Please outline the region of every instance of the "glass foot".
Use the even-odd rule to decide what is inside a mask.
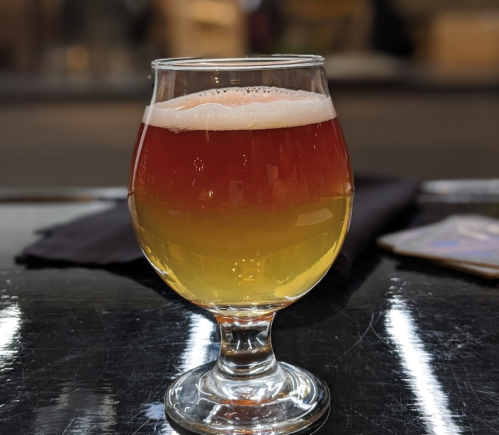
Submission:
[[[197,434],[265,435],[296,434],[304,435],[313,433],[324,423],[329,411],[330,394],[326,384],[307,371],[285,363],[276,364],[272,372],[261,376],[243,377],[229,377],[219,371],[214,362],[187,372],[173,382],[165,396],[166,413],[175,423]]]

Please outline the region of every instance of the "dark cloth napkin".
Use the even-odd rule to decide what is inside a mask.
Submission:
[[[68,223],[42,230],[43,238],[24,249],[16,259],[20,263],[29,265],[46,261],[92,267],[109,267],[131,263],[144,258],[133,231],[128,210],[127,203],[123,201],[110,210],[81,218]],[[356,187],[352,219],[350,229],[340,255],[329,273],[338,281],[344,281],[348,276],[351,266],[369,246],[372,246],[377,236],[391,229],[398,229],[397,221],[413,203],[417,190],[417,183],[408,180],[359,176],[355,180]]]

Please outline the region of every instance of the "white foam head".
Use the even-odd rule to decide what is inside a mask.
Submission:
[[[333,119],[336,115],[331,99],[325,95],[303,91],[295,91],[281,88],[269,87],[249,87],[245,88],[237,88],[215,89],[185,96],[148,106],[144,114],[143,123],[150,125],[165,128],[175,131],[190,130],[250,130],[291,127],[318,123]]]

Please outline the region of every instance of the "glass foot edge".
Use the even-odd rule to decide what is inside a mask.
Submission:
[[[306,370],[284,363],[279,363],[283,371],[288,377],[293,387],[291,392],[280,394],[273,400],[247,403],[243,400],[236,401],[223,397],[219,397],[203,387],[203,379],[208,376],[215,363],[211,363],[183,374],[170,385],[165,396],[166,413],[175,430],[181,435],[194,433],[204,435],[282,435],[286,434],[303,435],[310,435],[317,431],[326,421],[330,411],[330,394],[327,385],[321,380]]]

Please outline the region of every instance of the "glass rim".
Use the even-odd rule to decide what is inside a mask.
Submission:
[[[274,55],[262,55],[234,58],[215,58],[193,57],[171,58],[155,59],[151,64],[153,69],[160,70],[182,70],[205,71],[231,70],[236,71],[276,69],[287,69],[305,67],[315,67],[324,65],[324,57],[319,55],[272,54]]]

